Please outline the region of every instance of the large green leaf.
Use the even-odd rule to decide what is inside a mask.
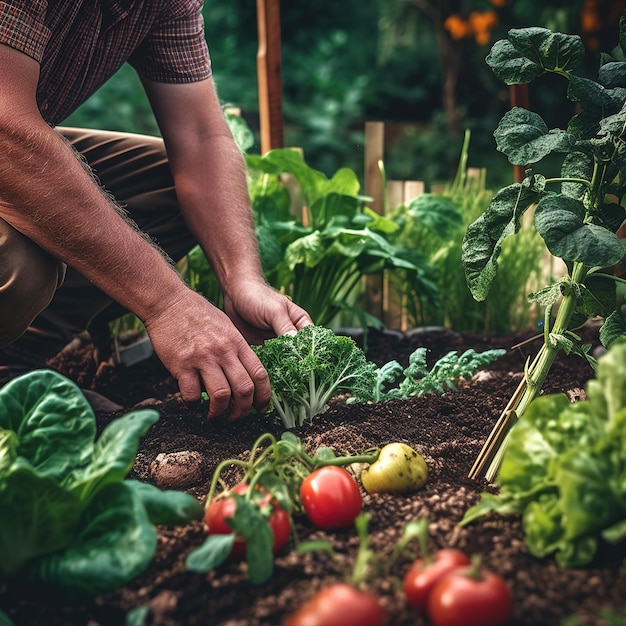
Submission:
[[[581,102],[583,107],[597,112],[599,120],[608,114],[612,114],[620,110],[626,98],[626,88],[622,87],[611,88],[609,89],[590,79],[582,77],[571,77],[568,89],[568,95],[572,100]]]
[[[80,521],[79,529],[71,546],[64,550],[36,559],[28,568],[29,575],[33,580],[67,590],[80,591],[92,595],[110,591],[127,583],[144,570],[154,555],[157,543],[157,534],[139,497],[124,482],[109,484],[102,489],[86,509]]]
[[[475,299],[482,302],[487,296],[492,282],[497,272],[497,262],[504,240],[518,231],[522,215],[529,206],[537,201],[541,194],[531,189],[526,185],[515,183],[504,188],[495,194],[487,210],[469,226],[464,237],[462,247],[462,260],[468,285]]]
[[[600,67],[598,74],[598,82],[606,88],[621,87],[626,87],[626,63],[621,61],[614,61],[605,64]]]
[[[513,29],[508,32],[508,40],[501,40],[496,42],[487,58],[487,62],[499,78],[508,84],[521,84],[530,82],[547,71],[568,73],[580,65],[584,57],[584,47],[579,36],[555,33],[543,28],[534,27],[522,29]]]
[[[89,403],[75,383],[53,371],[39,370],[14,379],[0,389],[0,428],[14,431],[18,439],[17,454],[28,459],[40,476],[48,476],[62,482],[74,467],[86,464],[92,453],[95,434],[95,417]]]
[[[594,169],[594,161],[593,156],[587,153],[577,151],[573,151],[566,155],[561,167],[561,178],[579,179],[591,182]],[[581,200],[588,188],[584,183],[574,182],[563,182],[561,186],[561,191],[564,195]]]
[[[539,201],[535,213],[535,227],[544,240],[549,251],[555,256],[569,262],[580,262],[591,267],[606,267],[619,263],[624,256],[625,251],[624,244],[614,233],[605,228],[584,221],[585,211],[584,205],[574,198],[560,194],[552,194],[544,197]]]
[[[0,581],[6,580],[17,574],[27,563],[35,557],[65,548],[71,543],[79,523],[83,505],[76,495],[62,488],[57,481],[50,477],[38,475],[25,459],[19,458],[0,476],[0,555]]]
[[[617,341],[626,339],[626,310],[616,310],[607,317],[599,332],[599,337],[603,346],[608,347],[612,344]]]
[[[501,120],[494,134],[498,150],[504,153],[512,164],[525,165],[537,162],[552,152],[569,152],[575,143],[574,137],[568,133],[558,129],[549,131],[543,119],[538,114],[519,107],[515,107],[506,113]]]
[[[133,480],[126,480],[125,484],[129,489],[133,490],[142,503],[152,524],[159,525],[174,526],[188,523],[193,520],[201,520],[204,514],[204,508],[197,499],[190,494],[176,490],[163,490],[151,484]]]
[[[111,422],[103,431],[96,443],[89,465],[75,471],[67,482],[68,488],[80,495],[81,499],[89,499],[91,495],[109,483],[123,480],[132,466],[137,452],[140,440],[159,418],[158,412],[148,409],[144,409],[131,412]]]

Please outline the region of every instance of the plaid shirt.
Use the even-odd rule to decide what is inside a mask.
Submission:
[[[0,42],[27,54],[40,63],[40,75],[37,92],[37,100],[42,115],[47,122],[54,125],[62,121],[115,73],[127,60],[141,76],[159,82],[179,83],[192,82],[208,78],[211,74],[208,50],[204,36],[201,0],[0,0]]]

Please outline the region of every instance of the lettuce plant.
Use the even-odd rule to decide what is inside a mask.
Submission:
[[[572,404],[564,394],[545,395],[535,399],[529,406],[523,419],[513,426],[499,475],[500,490],[498,494],[484,493],[479,504],[467,511],[462,523],[466,524],[488,513],[520,514],[527,544],[531,553],[539,558],[554,554],[560,565],[577,567],[591,564],[601,541],[617,544],[626,540],[626,500],[623,480],[626,475],[626,341],[612,344],[606,355],[599,359],[596,377],[587,383],[587,399]]]
[[[176,491],[163,491],[152,485],[124,479],[134,463],[140,439],[159,418],[154,410],[138,410],[113,420],[96,439],[96,418],[84,395],[73,382],[53,371],[38,370],[17,378],[0,389],[0,582],[1,587],[18,578],[51,585],[67,591],[95,594],[111,590],[128,582],[144,570],[154,556],[157,540],[155,524],[178,525],[202,517],[202,505],[189,494]]]
[[[485,299],[498,269],[498,259],[504,240],[520,231],[524,214],[529,208],[534,207],[534,225],[551,256],[564,260],[568,272],[558,281],[529,296],[545,310],[543,344],[535,359],[527,365],[523,382],[512,398],[470,474],[478,478],[488,462],[487,479],[494,479],[500,463],[508,429],[538,394],[559,352],[580,354],[595,366],[595,361],[574,331],[589,317],[604,318],[599,340],[607,347],[626,334],[626,312],[622,307],[624,295],[617,287],[626,283],[614,269],[624,261],[626,247],[616,233],[625,220],[626,212],[622,204],[626,188],[626,75],[626,21],[622,16],[618,51],[615,57],[603,53],[596,81],[573,73],[582,63],[585,51],[580,37],[538,28],[512,29],[507,37],[494,45],[487,59],[495,74],[507,84],[528,83],[546,73],[552,73],[568,81],[567,97],[577,103],[578,110],[565,129],[549,129],[539,114],[517,107],[505,114],[494,134],[497,146],[513,164],[528,166],[524,181],[505,187],[495,194],[487,210],[468,227],[463,243],[462,258],[469,288],[477,300]],[[562,155],[560,173],[551,178],[535,170],[535,165],[549,155]]]

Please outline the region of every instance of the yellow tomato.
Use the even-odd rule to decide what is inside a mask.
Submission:
[[[377,460],[369,466],[363,469],[361,473],[361,482],[368,493],[407,493],[419,489],[426,483],[428,476],[428,467],[423,457],[405,443],[394,442],[383,447]]]

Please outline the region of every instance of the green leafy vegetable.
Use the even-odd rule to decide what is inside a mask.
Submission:
[[[369,362],[362,351],[351,338],[335,334],[331,329],[310,324],[293,335],[284,335],[267,340],[262,346],[252,346],[268,373],[272,389],[272,407],[280,416],[287,429],[302,425],[327,409],[329,399],[342,392],[348,392],[356,399],[369,399],[375,386],[375,365]]]
[[[96,440],[95,415],[78,386],[54,371],[39,370],[15,379],[0,389],[0,511],[0,583],[6,583],[19,574],[64,589],[96,594],[121,586],[143,571],[153,557],[156,546],[155,523],[178,524],[202,517],[202,507],[192,496],[178,492],[162,492],[155,487],[124,480],[134,461],[140,439],[158,419],[158,413],[151,410],[134,411],[111,422]]]
[[[339,169],[331,178],[307,165],[300,154],[290,149],[275,149],[262,156],[246,155],[257,237],[264,271],[269,283],[286,293],[307,310],[318,325],[329,327],[339,312],[348,312],[363,326],[380,327],[381,321],[361,309],[355,302],[362,278],[386,270],[401,272],[404,280],[425,298],[435,298],[436,287],[432,280],[430,267],[425,258],[412,247],[394,242],[392,236],[398,227],[393,221],[363,206],[365,199],[360,193],[360,183],[355,172],[346,168]]]
[[[559,564],[566,566],[584,566],[591,563],[601,540],[611,543],[618,543],[626,539],[626,498],[624,492],[624,478],[626,474],[626,341],[612,344],[605,356],[599,359],[596,378],[588,381],[587,399],[572,404],[563,394],[542,396],[532,401],[522,419],[513,427],[498,477],[501,489],[497,495],[484,493],[479,504],[466,512],[461,524],[467,524],[488,513],[521,513],[526,542],[531,553],[540,558],[554,554]]]
[[[380,400],[395,398],[406,398],[424,395],[430,393],[441,394],[448,390],[457,390],[456,383],[463,378],[468,378],[507,352],[503,349],[494,349],[479,353],[472,349],[467,350],[459,356],[457,351],[451,351],[439,359],[429,371],[427,360],[427,348],[419,346],[409,357],[409,363],[407,368],[403,369],[398,362],[394,361],[388,363],[378,370],[378,386],[376,394],[376,398]],[[402,374],[400,383],[396,386],[390,385],[385,392],[382,388],[383,383],[389,383],[397,374]]]

